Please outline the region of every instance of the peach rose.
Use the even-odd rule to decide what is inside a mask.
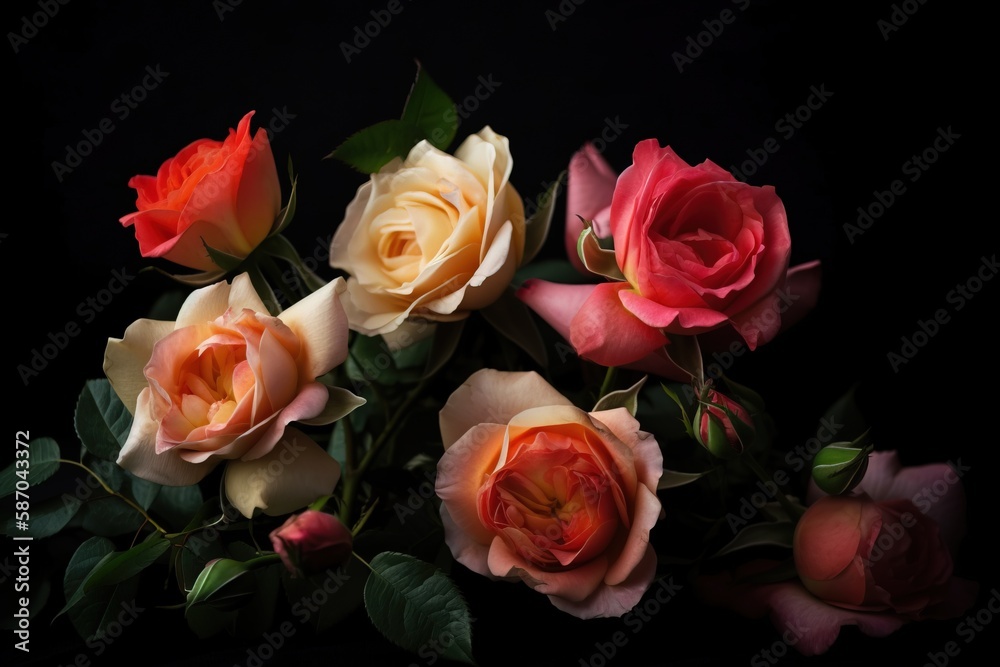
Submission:
[[[125,227],[133,226],[143,257],[162,257],[178,264],[200,270],[219,270],[205,249],[205,245],[243,259],[267,237],[280,211],[281,192],[274,160],[265,130],[261,128],[252,136],[250,130],[251,110],[225,140],[198,139],[162,164],[155,176],[139,175],[130,178],[128,185],[137,191],[137,211],[119,219]]]
[[[179,486],[197,483],[223,460],[238,462],[227,470],[226,487],[230,500],[249,518],[257,507],[269,514],[285,514],[331,491],[339,476],[339,466],[313,440],[298,432],[285,433],[288,423],[325,424],[340,418],[365,401],[345,390],[321,384],[317,379],[347,359],[348,326],[338,295],[344,288],[342,278],[330,283],[275,317],[269,314],[245,273],[229,284],[222,282],[193,291],[182,306],[175,322],[141,319],[128,326],[123,339],[109,339],[103,368],[115,391],[134,417],[129,436],[119,455],[118,464],[142,478],[161,484]]]
[[[455,559],[470,569],[484,576],[523,581],[544,595],[558,608],[580,618],[622,616],[638,603],[654,577],[657,559],[648,534],[663,512],[655,490],[662,471],[662,454],[653,436],[640,430],[638,423],[625,408],[588,413],[576,407],[534,372],[512,373],[485,369],[475,373],[453,393],[439,415],[445,451],[438,464],[436,486],[447,543]]]
[[[470,311],[492,304],[508,286],[524,254],[525,219],[522,199],[509,181],[513,163],[507,139],[487,128],[467,138],[452,156],[439,151],[424,140],[413,147],[405,160],[394,159],[359,188],[332,240],[330,265],[348,272],[348,297],[344,303],[352,329],[369,335],[391,333],[408,319],[451,321],[467,317]]]
[[[828,651],[844,625],[856,625],[868,636],[887,636],[909,621],[957,617],[973,604],[979,585],[953,575],[953,565],[965,528],[965,495],[956,470],[944,463],[902,468],[895,451],[871,453],[866,475],[855,490],[856,496],[823,496],[815,486],[810,492],[812,503],[796,528],[793,552],[799,579],[767,584],[736,583],[743,579],[766,571],[776,563],[755,560],[732,571],[700,578],[699,592],[709,603],[727,606],[749,618],[769,614],[775,627],[782,631],[794,629],[794,648],[808,656]]]

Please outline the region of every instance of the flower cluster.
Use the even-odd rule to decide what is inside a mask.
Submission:
[[[820,262],[792,266],[790,217],[775,187],[745,183],[709,160],[693,166],[655,139],[641,140],[620,174],[588,143],[569,160],[563,236],[566,254],[542,275],[534,261],[551,229],[556,191],[530,217],[514,181],[512,141],[487,126],[448,151],[458,126],[453,114],[430,117],[407,104],[401,118],[356,132],[331,154],[365,175],[340,220],[314,221],[333,233],[328,266],[318,273],[307,268],[283,233],[295,210],[295,178],[285,203],[266,133],[251,131],[252,111],[222,140],[195,140],[151,174],[132,177],[137,209],[120,220],[134,230],[141,256],[200,271],[173,277],[184,287],[172,316],[138,319],[106,344],[103,381],[88,382],[75,418],[84,446],[79,463],[131,517],[122,530],[102,525],[100,535],[138,535],[118,558],[107,543],[85,543],[70,566],[67,611],[86,632],[103,632],[78,605],[88,595],[156,567],[175,573],[187,621],[202,636],[274,614],[272,591],[283,585],[290,600],[328,589],[331,575],[364,565],[365,586],[336,598],[314,621],[319,631],[362,606],[386,638],[410,650],[433,638],[441,622],[459,628],[443,657],[471,661],[471,618],[468,602],[439,565],[444,552],[458,566],[496,583],[526,585],[554,609],[577,618],[623,617],[644,600],[674,548],[668,525],[704,525],[692,574],[702,601],[754,617],[770,614],[776,625],[807,614],[810,629],[795,647],[805,655],[827,651],[845,623],[881,637],[908,622],[956,616],[971,604],[977,586],[955,575],[964,517],[962,483],[945,464],[904,469],[895,451],[877,451],[864,432],[819,451],[799,494],[777,488],[767,470],[779,445],[762,395],[726,376],[705,371],[704,355],[719,349],[752,351],[775,340],[819,303]],[[410,97],[429,108],[451,108],[448,96],[420,71]],[[770,489],[759,516],[732,521],[732,508],[757,483]],[[415,639],[395,620],[402,598],[428,621]],[[547,348],[568,345],[577,354],[571,371],[547,366]],[[916,505],[916,489],[942,479],[949,493],[927,508]],[[690,507],[671,499],[680,486],[702,499]],[[50,463],[62,460],[42,442],[32,452]],[[786,551],[784,561],[761,557],[760,546]]]

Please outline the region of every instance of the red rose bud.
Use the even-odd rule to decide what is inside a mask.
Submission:
[[[336,517],[325,512],[314,510],[306,510],[300,514],[289,517],[283,525],[270,533],[272,548],[280,557],[285,566],[293,576],[314,574],[330,567],[342,564],[350,557],[353,547],[353,538],[349,529]]]
[[[710,390],[700,403],[694,420],[698,428],[696,435],[699,443],[717,457],[727,459],[740,455],[749,444],[754,432],[753,420],[747,410],[739,403],[714,390]]]
[[[811,473],[814,481],[820,489],[830,495],[843,495],[855,488],[863,479],[868,467],[869,455],[873,449],[871,445],[863,447],[854,447],[848,442],[831,444],[825,447],[818,452],[813,462]]]

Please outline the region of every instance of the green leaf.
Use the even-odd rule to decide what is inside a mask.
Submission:
[[[135,604],[138,591],[138,578],[133,578],[114,585],[100,588],[85,595],[83,599],[68,611],[71,622],[79,635],[92,643],[108,637],[112,624],[116,624],[120,627],[124,618],[130,622],[145,609]]]
[[[97,565],[106,559],[111,558],[115,550],[112,542],[106,538],[95,536],[82,543],[75,551],[68,564],[63,578],[66,604],[54,617],[57,618],[77,604],[84,596],[84,584],[87,578]]]
[[[396,157],[405,157],[413,146],[424,138],[424,134],[417,126],[402,120],[386,120],[368,127],[352,135],[326,157],[334,157],[365,174],[375,173]]]
[[[212,261],[224,271],[227,272],[233,271],[239,267],[244,258],[232,255],[209,246],[202,237],[202,243]]]
[[[126,479],[123,490],[124,494],[129,496],[145,510],[148,510],[158,495],[162,487],[158,484],[139,478],[126,470],[125,475]]]
[[[679,487],[689,484],[709,474],[712,470],[705,471],[700,473],[689,473],[664,469],[663,473],[657,486],[657,490],[661,490]]]
[[[763,546],[777,546],[791,549],[794,535],[795,525],[792,521],[758,523],[749,525],[742,530],[725,546],[715,553],[713,557],[718,557],[744,549]]]
[[[150,508],[156,517],[163,517],[166,523],[160,524],[169,527],[183,526],[204,502],[201,490],[197,484],[181,487],[162,486]]]
[[[765,408],[765,404],[763,399],[759,393],[744,385],[738,383],[727,377],[723,378],[731,396],[736,399],[752,414],[764,412]]]
[[[213,561],[201,571],[187,596],[185,614],[188,614],[197,607],[207,605],[217,610],[226,611],[233,611],[245,605],[254,594],[255,582],[251,567],[244,562],[228,558],[221,558]]]
[[[589,271],[616,281],[624,281],[625,278],[618,265],[615,252],[601,247],[593,230],[592,224],[584,219],[585,228],[578,239],[577,250],[582,262]]]
[[[385,637],[403,648],[416,652],[430,641],[437,641],[442,648],[441,657],[474,665],[471,644],[471,621],[468,608],[457,587],[445,574],[432,565],[401,553],[384,551],[370,562],[373,572],[367,581],[365,589],[365,605],[372,622]],[[454,640],[449,644],[439,641],[447,634]]]
[[[315,291],[323,287],[327,283],[306,266],[296,250],[289,240],[280,234],[270,236],[261,244],[260,250],[272,256],[277,257],[289,263],[300,276],[303,282],[310,291]]]
[[[817,430],[817,438],[821,443],[826,444],[837,441],[847,441],[856,434],[863,434],[870,428],[857,401],[856,394],[860,384],[855,384],[839,398],[826,410]]]
[[[281,310],[281,306],[272,288],[265,278],[259,265],[255,262],[248,262],[247,272],[255,290],[272,316],[276,316],[280,314]]]
[[[547,368],[548,358],[546,346],[529,307],[516,297],[513,289],[508,287],[495,302],[479,311],[491,326],[530,355],[541,368]]]
[[[148,319],[163,321],[175,321],[180,309],[187,297],[187,293],[180,290],[171,290],[160,295],[154,302],[147,314]]]
[[[74,516],[81,505],[80,501],[68,494],[63,494],[63,498],[53,498],[39,503],[31,502],[29,525],[27,530],[20,530],[14,516],[9,518],[4,529],[4,534],[12,536],[29,536],[37,539],[54,535],[64,528]]]
[[[668,334],[668,343],[664,349],[669,359],[681,369],[690,375],[697,386],[701,386],[704,382],[703,360],[697,336]]]
[[[146,267],[139,272],[152,270],[173,280],[181,284],[191,287],[203,287],[215,283],[225,276],[226,271],[222,269],[208,271],[189,274],[172,274],[158,267]]]
[[[632,416],[635,416],[638,406],[638,396],[648,376],[645,376],[628,389],[610,392],[601,398],[594,407],[592,411],[608,410],[620,407],[626,408]]]
[[[276,235],[281,233],[289,225],[293,218],[297,207],[297,179],[292,172],[291,158],[290,155],[288,164],[291,187],[288,202],[285,207],[281,209],[273,225],[271,235]]]
[[[93,534],[109,537],[135,532],[141,526],[145,519],[137,510],[129,505],[119,497],[110,495],[95,495],[84,504],[79,517],[85,530]]]
[[[346,465],[346,443],[345,424],[344,420],[335,422],[328,442],[327,449],[328,454],[340,463],[342,470],[347,470]]]
[[[418,61],[416,77],[405,104],[401,120],[419,129],[432,145],[441,150],[445,150],[454,139],[459,123],[454,102],[427,74]]]
[[[29,486],[34,486],[51,477],[59,468],[60,451],[57,442],[51,438],[43,437],[29,441],[27,449],[19,445],[15,453],[16,460],[0,472],[0,498],[14,494],[19,481],[26,481]],[[27,456],[18,456],[17,452],[27,451]],[[18,467],[18,461],[27,463]]]
[[[539,206],[526,222],[524,256],[520,263],[522,266],[532,261],[543,247],[549,233],[559,190],[568,172],[563,171],[544,193],[540,194],[537,200]]]
[[[148,539],[124,552],[117,552],[110,558],[103,562],[91,572],[83,586],[85,595],[97,587],[112,585],[133,577],[153,563],[171,547],[171,542],[158,533],[152,533]]]
[[[74,421],[76,431],[85,448],[96,456],[109,461],[115,461],[121,448],[128,436],[132,422],[132,416],[109,383],[108,379],[88,379],[78,399]]]
[[[430,377],[439,371],[451,358],[456,350],[464,328],[466,319],[452,322],[441,322],[436,325],[432,346],[423,375],[424,379]]]

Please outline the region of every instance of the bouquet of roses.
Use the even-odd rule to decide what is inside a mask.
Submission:
[[[626,616],[666,590],[666,564],[683,564],[702,601],[755,617],[769,614],[785,642],[805,655],[827,651],[845,623],[880,637],[908,622],[959,615],[974,601],[977,585],[954,576],[954,558],[965,528],[961,470],[942,464],[903,468],[895,454],[870,441],[849,389],[827,414],[804,451],[777,448],[764,397],[725,374],[733,359],[771,343],[816,305],[820,284],[819,262],[790,266],[791,238],[785,208],[774,187],[747,184],[709,160],[693,166],[652,138],[635,145],[632,164],[617,174],[592,144],[583,145],[548,190],[527,201],[515,187],[512,141],[488,126],[453,145],[458,125],[453,101],[419,68],[401,116],[351,134],[331,155],[366,175],[331,240],[328,268],[310,267],[283,233],[296,213],[296,177],[289,163],[286,198],[266,134],[247,113],[224,140],[195,140],[150,174],[133,177],[137,209],[120,220],[135,233],[141,255],[196,271],[169,274],[179,285],[122,332],[109,332],[102,378],[87,380],[74,410],[79,449],[34,433],[20,433],[15,462],[0,474],[0,494],[16,498],[5,532],[17,539],[70,536],[78,543],[63,576],[61,609],[87,644],[107,638],[129,598],[178,609],[195,635],[261,633],[293,618],[323,632],[362,608],[385,638],[408,650],[473,664],[475,619],[450,573],[460,567],[496,581],[499,596],[510,582],[534,589],[539,601],[580,619]],[[82,482],[42,503],[18,505],[63,466],[80,469]],[[539,260],[565,183],[565,259]]]

